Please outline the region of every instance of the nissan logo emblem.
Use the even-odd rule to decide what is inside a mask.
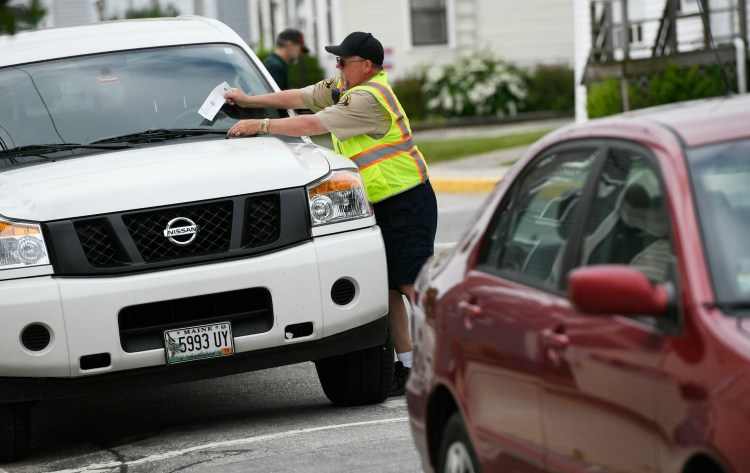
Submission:
[[[178,217],[169,221],[163,233],[168,240],[177,245],[187,245],[194,241],[200,228],[191,220],[184,217]]]

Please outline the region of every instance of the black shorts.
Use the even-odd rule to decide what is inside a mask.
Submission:
[[[434,243],[437,226],[437,204],[435,194],[428,180],[423,183],[402,193],[390,197],[373,205],[376,218],[382,233],[386,252],[389,289],[397,289],[401,286],[413,284],[422,266],[434,252]]]

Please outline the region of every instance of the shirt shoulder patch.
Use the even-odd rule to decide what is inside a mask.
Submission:
[[[325,88],[329,89],[333,88],[336,82],[336,80],[335,78],[332,78],[325,80],[323,84],[324,84]]]
[[[346,94],[345,96],[338,101],[337,105],[339,106],[348,107],[351,103],[351,94]]]

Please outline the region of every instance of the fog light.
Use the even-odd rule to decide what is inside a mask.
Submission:
[[[23,263],[29,265],[37,263],[41,258],[45,256],[44,245],[40,240],[30,237],[23,237],[18,241],[18,245],[16,249],[16,253],[19,260]]]
[[[315,223],[321,223],[330,220],[334,212],[332,200],[326,196],[316,196],[312,202],[311,209],[312,217]]]
[[[31,351],[40,351],[46,348],[49,344],[51,339],[51,335],[48,329],[43,325],[37,323],[31,324],[24,328],[21,334],[21,342],[25,348]]]
[[[356,294],[356,288],[353,282],[349,279],[341,278],[334,283],[331,289],[331,299],[336,305],[343,306],[352,302]]]

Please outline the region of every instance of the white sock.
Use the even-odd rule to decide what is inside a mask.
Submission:
[[[399,353],[397,355],[398,360],[402,363],[404,367],[408,368],[412,368],[413,362],[413,353],[414,352],[410,351],[409,352]]]

